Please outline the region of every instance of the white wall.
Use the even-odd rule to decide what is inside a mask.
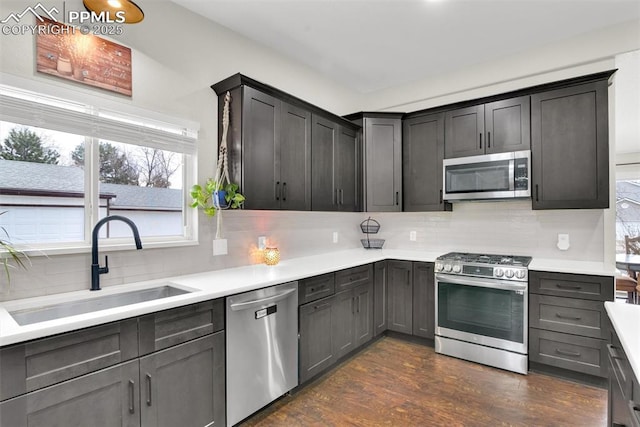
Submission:
[[[632,31],[626,26],[612,29],[599,39],[587,37],[583,46],[578,39],[571,43],[539,50],[539,55],[522,55],[388,91],[362,96],[227,30],[167,1],[147,1],[141,4],[146,14],[143,23],[126,27],[125,35],[117,40],[133,49],[133,97],[128,99],[35,74],[33,38],[29,37],[0,36],[0,72],[50,84],[56,90],[70,91],[81,97],[85,94],[97,95],[106,102],[144,108],[200,122],[198,178],[202,181],[214,172],[217,135],[217,116],[216,97],[210,85],[238,71],[339,114],[361,110],[396,109],[407,111],[527,86],[538,79],[530,73],[543,72],[545,81],[612,68],[612,55],[632,44],[627,39]],[[432,250],[469,250],[527,254],[543,257],[602,261],[603,211],[571,211],[533,212],[525,202],[458,204],[453,213],[373,214],[383,225],[381,237],[388,239],[388,246]],[[100,279],[105,286],[253,263],[257,236],[266,235],[279,246],[284,260],[334,250],[360,247],[359,223],[369,215],[361,213],[278,212],[245,211],[224,213],[225,236],[229,241],[229,255],[215,258],[210,254],[215,222],[200,214],[199,246],[110,253],[110,273]],[[6,279],[0,275],[1,300],[89,288],[89,252],[77,255],[35,256],[27,272],[13,271],[11,288],[6,288]],[[573,248],[565,253],[555,249],[555,234],[570,232]],[[3,0],[0,4],[0,17],[31,4],[26,1],[10,2]],[[408,230],[416,227],[420,239],[415,244],[408,242]],[[79,0],[67,1],[67,9],[82,9]],[[340,241],[336,244],[331,242],[332,231],[339,231]],[[620,44],[602,43],[603,38]]]

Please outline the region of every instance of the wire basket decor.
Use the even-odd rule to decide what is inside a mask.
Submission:
[[[379,231],[380,227],[380,226],[379,222],[369,217],[369,218],[363,221],[360,225],[360,227],[363,233],[368,234],[375,234]]]
[[[370,217],[366,220],[360,224],[361,231],[367,236],[366,239],[361,239],[361,243],[365,249],[382,249],[385,241],[384,239],[371,239],[369,234],[375,234],[379,232],[380,226],[379,222]]]

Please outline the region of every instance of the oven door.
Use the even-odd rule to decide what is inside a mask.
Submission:
[[[527,354],[528,340],[527,322],[528,318],[528,288],[527,283],[471,277],[456,276],[438,273],[434,276],[436,280],[435,307],[436,335],[496,348]]]

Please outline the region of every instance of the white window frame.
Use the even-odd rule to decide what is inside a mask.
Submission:
[[[143,248],[157,248],[198,245],[197,210],[190,208],[189,190],[196,181],[197,147],[199,124],[192,122],[140,109],[83,93],[75,93],[42,83],[0,73],[0,120],[18,124],[76,134],[85,136],[85,152],[86,156],[85,179],[84,240],[76,242],[59,242],[22,244],[14,242],[16,247],[31,256],[81,253],[90,252],[93,226],[99,221],[99,139],[108,140],[134,145],[161,149],[179,153],[183,156],[182,178],[183,205],[182,210],[183,236],[159,236],[142,238]],[[113,251],[134,248],[133,238],[100,239],[100,251]]]

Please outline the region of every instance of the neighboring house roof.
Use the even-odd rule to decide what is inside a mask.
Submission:
[[[79,167],[6,160],[0,159],[0,194],[9,190],[28,190],[49,193],[54,196],[58,193],[84,193],[84,170]],[[182,190],[167,188],[144,187],[125,185],[100,183],[100,194],[102,198],[110,198],[109,206],[117,208],[175,209],[181,211],[182,203]]]
[[[640,181],[616,181],[616,196],[617,200],[623,199],[627,199],[631,201],[635,201],[636,203],[640,203]]]
[[[616,202],[616,215],[618,220],[624,222],[636,223],[640,223],[640,203],[636,201],[627,199],[621,199]]]

